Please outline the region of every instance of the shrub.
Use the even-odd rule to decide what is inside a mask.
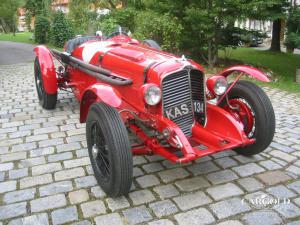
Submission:
[[[167,14],[163,14],[163,15],[149,11],[143,11],[138,14],[135,19],[135,23],[136,25],[134,35],[139,39],[152,39],[158,42],[164,50],[168,50],[174,52],[178,51],[181,35],[183,28],[177,19]]]
[[[38,44],[43,44],[47,42],[50,25],[50,24],[49,20],[46,17],[39,15],[37,17],[36,15],[35,25],[35,29],[34,33],[35,37],[35,42],[40,43]]]
[[[72,27],[70,22],[65,18],[65,16],[62,11],[57,11],[54,15],[53,22],[51,28],[51,33],[50,31],[51,36],[51,40],[54,45],[58,47],[63,47],[65,42],[70,39],[74,36],[74,31]]]

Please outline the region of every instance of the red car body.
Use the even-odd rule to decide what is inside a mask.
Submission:
[[[184,163],[211,154],[229,149],[246,146],[254,143],[256,139],[248,137],[240,116],[225,108],[220,106],[221,101],[236,83],[240,76],[235,81],[219,99],[216,104],[209,101],[214,97],[211,91],[216,79],[220,76],[226,77],[234,72],[247,74],[261,81],[269,82],[265,74],[257,69],[247,66],[237,66],[229,68],[209,79],[205,80],[203,67],[191,60],[187,60],[145,45],[136,40],[124,35],[119,35],[107,40],[90,40],[78,46],[72,51],[71,56],[85,64],[89,64],[110,72],[106,79],[100,79],[85,72],[74,62],[66,68],[67,77],[61,77],[56,70],[53,60],[53,55],[61,61],[65,53],[59,54],[42,46],[35,47],[35,52],[39,60],[45,92],[49,94],[56,94],[59,89],[71,88],[74,94],[80,103],[80,122],[85,123],[89,107],[96,102],[103,102],[117,109],[127,127],[139,137],[142,144],[132,146],[132,154],[158,154],[176,163]],[[190,77],[198,82],[196,87],[189,87],[201,94],[200,100],[204,102],[204,112],[196,115],[193,108],[189,112],[192,117],[192,121],[184,122],[176,120],[185,112],[185,108],[169,108],[168,111],[164,110],[164,103],[168,97],[176,106],[176,101],[180,101],[180,93],[187,88],[174,81],[180,87],[170,86],[170,94],[166,97],[164,93],[166,89],[165,79],[171,75],[180,73],[187,70]],[[154,106],[146,105],[144,98],[144,91],[150,85],[156,85],[161,88],[163,94],[162,101]],[[141,127],[127,121],[137,119],[155,131],[157,135],[151,136],[147,135]],[[160,143],[160,136],[164,136],[170,146],[166,147]],[[243,114],[251,121],[251,116],[246,108]],[[184,130],[186,125],[188,123],[188,131]]]

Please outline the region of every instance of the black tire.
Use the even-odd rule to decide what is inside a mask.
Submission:
[[[47,94],[45,91],[44,86],[44,82],[43,80],[39,62],[38,58],[36,56],[34,63],[34,68],[35,80],[36,88],[39,100],[40,103],[43,108],[48,110],[55,109],[55,108],[57,101],[57,93],[55,94]]]
[[[144,43],[146,45],[150,47],[158,50],[162,50],[160,46],[156,41],[148,39],[149,40],[145,40]]]
[[[272,141],[274,135],[275,129],[275,116],[273,108],[269,98],[263,90],[255,84],[248,81],[238,81],[237,83],[229,93],[228,95],[228,99],[244,99],[250,106],[255,116],[255,126],[253,131],[250,137],[256,139],[255,143],[244,147],[233,149],[238,153],[242,155],[249,156],[257,154],[263,151],[269,146]],[[223,102],[223,106],[227,103]]]
[[[103,103],[95,103],[90,107],[87,118],[86,127],[87,142],[89,154],[91,162],[97,182],[108,196],[115,197],[127,194],[131,188],[133,172],[133,159],[127,130],[117,110]]]

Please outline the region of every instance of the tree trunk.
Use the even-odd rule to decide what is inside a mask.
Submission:
[[[280,42],[281,26],[281,19],[277,19],[273,21],[272,38],[271,46],[270,50],[273,51],[281,52],[279,51],[281,51],[280,46]]]

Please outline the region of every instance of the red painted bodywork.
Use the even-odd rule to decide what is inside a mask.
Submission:
[[[249,139],[245,133],[244,128],[239,119],[224,109],[216,105],[211,104],[207,101],[207,121],[205,126],[195,123],[192,129],[192,137],[186,137],[181,130],[174,122],[163,116],[161,101],[157,106],[147,106],[143,96],[145,85],[153,84],[161,87],[161,81],[167,75],[180,70],[187,66],[190,66],[204,73],[203,67],[191,60],[182,59],[171,54],[154,49],[141,44],[137,41],[128,37],[121,35],[105,41],[89,41],[79,46],[73,51],[72,56],[90,64],[98,66],[111,71],[116,75],[134,80],[131,85],[121,86],[111,85],[82,72],[75,68],[67,67],[68,80],[63,86],[67,88],[72,88],[73,92],[80,103],[80,122],[85,122],[90,105],[96,102],[101,101],[117,109],[125,122],[131,120],[138,119],[142,121],[149,127],[153,128],[160,133],[167,129],[170,133],[168,141],[171,146],[179,146],[182,155],[178,156],[174,154],[175,148],[167,148],[160,145],[156,137],[150,137],[145,134],[143,130],[134,124],[128,123],[129,128],[142,140],[142,146],[133,146],[132,150],[134,154],[158,154],[171,160],[172,162],[183,163],[217,152],[225,150],[248,145],[254,143],[255,139]],[[42,46],[38,46],[35,51],[40,61],[44,80],[46,84],[46,91],[53,93],[57,88],[57,82],[54,75],[55,71],[51,54],[49,50]],[[218,75],[226,77],[235,71],[246,73],[255,78],[262,81],[268,81],[268,78],[260,71],[254,68],[246,66],[237,66],[226,69]],[[200,145],[205,147],[205,149],[199,149]]]
[[[52,55],[49,51],[45,46],[39,46],[35,48],[34,47],[34,51],[39,60],[41,70],[43,79],[45,81],[44,83],[44,87],[45,91],[49,94],[56,94],[58,89],[58,85],[55,68]]]

